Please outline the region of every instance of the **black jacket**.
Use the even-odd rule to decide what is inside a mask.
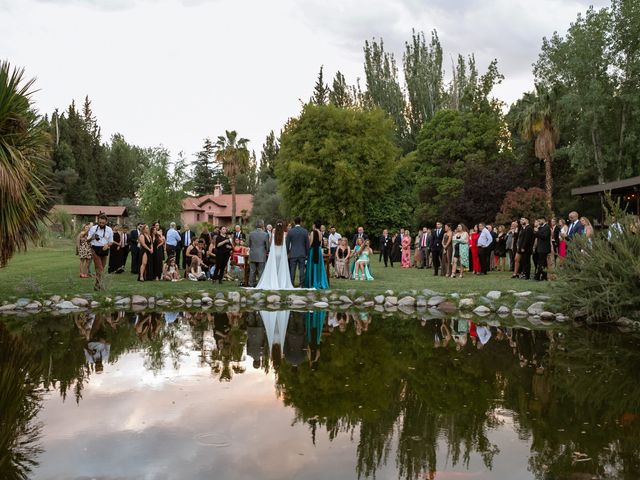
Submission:
[[[429,248],[433,251],[438,252],[442,250],[442,242],[444,235],[444,228],[441,228],[438,235],[438,229],[432,229],[430,239],[428,240]]]
[[[539,228],[534,234],[537,239],[536,252],[542,254],[549,254],[551,251],[551,230],[549,224],[545,224]]]
[[[533,233],[533,229],[530,224],[522,228],[518,236],[517,253],[531,254],[533,250],[534,237]]]

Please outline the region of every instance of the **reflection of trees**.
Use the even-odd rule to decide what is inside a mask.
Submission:
[[[41,425],[36,422],[36,415],[40,409],[43,390],[40,384],[42,373],[40,365],[33,363],[33,352],[28,344],[8,332],[4,325],[0,321],[0,472],[4,480],[27,479],[33,467],[37,466],[36,457],[42,452],[39,443]]]

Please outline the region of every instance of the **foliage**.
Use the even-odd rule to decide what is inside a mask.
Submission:
[[[48,190],[45,183],[50,142],[44,123],[33,107],[31,99],[34,80],[24,81],[24,69],[12,68],[8,62],[1,62],[0,67],[0,267],[4,267],[16,251],[27,247],[27,243],[38,236],[40,222],[46,216],[49,205]]]
[[[69,238],[75,233],[73,223],[73,218],[66,210],[62,209],[56,209],[50,213],[49,218],[52,224],[61,226],[63,233],[65,237]]]
[[[280,147],[279,142],[276,138],[273,129],[267,136],[263,145],[260,158],[260,164],[258,176],[259,182],[262,183],[266,182],[270,178],[275,178],[275,166]]]
[[[348,108],[353,107],[356,103],[354,96],[353,88],[348,85],[344,76],[340,71],[337,71],[336,75],[333,81],[332,86],[329,92],[329,103],[340,108]]]
[[[206,137],[202,149],[195,154],[195,159],[192,163],[193,171],[191,176],[188,190],[192,192],[195,196],[201,196],[213,193],[214,187],[218,184],[222,186],[222,190],[226,191],[230,189],[229,180],[222,170],[221,166],[215,163],[215,145]]]
[[[259,180],[256,155],[254,150],[251,152],[245,171],[239,174],[237,180],[236,192],[242,194],[255,194],[258,187]]]
[[[169,152],[163,148],[156,148],[148,151],[149,161],[149,166],[144,174],[141,187],[138,193],[140,215],[148,222],[158,221],[161,225],[165,225],[179,218],[182,210],[182,200],[186,195],[184,190],[185,170],[185,159],[179,158],[172,169]]]
[[[500,208],[500,212],[496,218],[496,222],[505,224],[523,217],[528,218],[533,224],[533,220],[542,216],[548,218],[551,213],[546,202],[547,199],[545,191],[537,187],[526,189],[519,187],[511,191],[507,192]]]
[[[267,225],[269,223],[274,224],[279,219],[285,218],[286,213],[283,207],[283,200],[281,196],[278,192],[278,181],[274,178],[268,178],[257,188],[254,199],[254,204],[252,214],[254,220],[260,219],[264,220]]]
[[[328,86],[324,81],[323,72],[323,66],[321,66],[315,86],[313,94],[309,102],[316,105],[327,105],[329,98],[330,90]]]
[[[560,281],[557,287],[561,300],[570,312],[583,311],[590,320],[601,322],[612,322],[623,316],[627,317],[631,316],[640,321],[640,297],[637,293],[640,289],[640,227],[634,218],[617,211],[617,218],[623,230],[622,234],[614,231],[609,242],[606,230],[596,233],[589,239],[585,237],[575,237],[569,244],[567,257],[560,271]]]
[[[232,224],[236,224],[236,192],[238,176],[246,172],[249,165],[249,153],[247,146],[249,140],[244,138],[238,138],[237,131],[225,131],[225,136],[219,136],[215,145],[215,161],[220,165],[225,176],[229,179],[232,198]]]
[[[300,215],[308,222],[318,218],[343,230],[353,229],[366,220],[366,207],[369,199],[386,193],[391,184],[397,151],[394,145],[392,123],[381,110],[361,111],[342,109],[330,105],[324,106],[306,105],[300,117],[281,135],[281,148],[276,169],[280,193],[293,214]]]

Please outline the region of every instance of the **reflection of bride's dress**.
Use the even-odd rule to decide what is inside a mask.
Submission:
[[[287,309],[286,311],[259,311],[264,324],[267,336],[269,352],[271,352],[274,344],[279,344],[283,350],[285,341],[287,328],[290,313]]]
[[[255,288],[267,290],[294,290],[293,286],[291,282],[288,257],[286,249],[286,243],[284,237],[282,245],[279,246],[275,245],[275,235],[272,235],[272,239],[268,257],[265,267],[258,284]]]

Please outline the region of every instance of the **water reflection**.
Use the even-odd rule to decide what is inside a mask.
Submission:
[[[271,311],[251,312],[231,311],[82,313],[68,320],[37,318],[26,323],[0,324],[1,472],[17,472],[7,478],[25,478],[38,460],[40,427],[35,417],[43,402],[41,390],[50,391],[42,417],[46,419],[56,391],[63,403],[72,391],[74,403],[87,410],[82,391],[91,384],[124,385],[129,377],[155,388],[143,398],[161,404],[167,380],[182,379],[176,394],[202,396],[211,405],[226,405],[230,412],[220,412],[242,424],[256,412],[254,402],[263,378],[275,383],[276,400],[294,411],[294,422],[263,423],[267,434],[278,428],[283,442],[305,430],[318,458],[329,462],[326,468],[339,478],[385,476],[404,478],[446,478],[444,472],[466,472],[482,478],[621,478],[640,478],[640,384],[638,343],[619,335],[580,329],[533,329],[488,320],[477,323],[471,318],[388,318],[362,311]],[[256,424],[247,425],[225,433],[188,433],[187,438],[231,438],[233,432],[239,445],[256,435]],[[337,461],[329,445],[353,445],[352,466]],[[84,417],[72,414],[64,420],[98,439]],[[128,420],[140,432],[149,428],[143,420]],[[135,394],[126,398],[132,411],[138,409]],[[173,427],[174,434],[195,427],[180,424]],[[171,408],[158,406],[158,414],[171,416]],[[175,463],[170,466],[179,471],[184,465],[171,455]],[[302,455],[290,465],[308,465]],[[314,476],[303,469],[295,474],[301,478]],[[141,371],[132,355],[143,356]],[[214,390],[222,382],[232,390]],[[111,425],[102,434],[122,429]],[[190,414],[190,421],[196,425],[201,419]],[[104,473],[88,470],[88,476]]]

